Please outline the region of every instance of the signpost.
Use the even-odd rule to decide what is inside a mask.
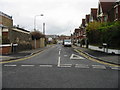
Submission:
[[[107,45],[108,47],[107,43],[103,43],[103,51],[107,53],[108,53],[108,48]],[[106,47],[106,52],[105,50]]]

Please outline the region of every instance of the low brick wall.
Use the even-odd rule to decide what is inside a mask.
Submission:
[[[11,52],[11,45],[7,44],[9,45],[0,45],[0,54],[10,54]]]
[[[34,41],[36,40],[32,40],[31,45],[32,43],[32,48],[34,49],[36,48],[34,47],[39,48],[45,47],[45,38],[39,38],[41,39]],[[36,46],[35,47],[35,45],[36,45]]]

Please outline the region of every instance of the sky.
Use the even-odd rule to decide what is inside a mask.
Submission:
[[[86,18],[85,17],[86,14],[90,14],[90,9],[93,8],[98,8],[98,1],[100,0],[0,0],[0,11],[1,11],[11,16],[12,16],[14,24],[15,25],[19,25],[20,27],[30,31],[33,31],[34,27],[34,23],[35,15],[36,17],[36,29],[40,31],[41,32],[43,32],[42,27],[43,29],[43,23],[45,23],[45,33],[47,34],[54,35],[52,34],[61,35],[69,35],[73,32],[75,28],[79,28],[80,24],[81,26],[82,18]],[[37,15],[41,15],[42,13],[44,16],[36,16]]]

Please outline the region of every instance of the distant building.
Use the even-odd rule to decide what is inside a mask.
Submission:
[[[70,39],[71,39],[71,36],[61,35],[62,36],[58,36],[58,40]]]
[[[8,27],[12,27],[13,25],[13,21],[12,16],[10,16],[0,11],[0,26]]]
[[[80,28],[76,28],[74,31],[73,36],[72,34],[72,39],[74,43],[80,43],[82,39],[85,39],[86,38],[85,33],[85,29],[81,27]]]
[[[47,43],[50,44],[56,44],[57,43],[58,35],[46,35]]]

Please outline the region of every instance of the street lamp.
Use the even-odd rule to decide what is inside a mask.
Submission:
[[[40,15],[35,15],[34,18],[34,31],[36,31],[36,17],[39,16],[45,16],[42,14]],[[35,41],[34,46],[35,44],[35,50],[36,48],[36,39],[33,41]]]
[[[34,18],[34,31],[36,31],[36,17],[39,16],[45,16],[42,14],[40,15],[35,15]]]

